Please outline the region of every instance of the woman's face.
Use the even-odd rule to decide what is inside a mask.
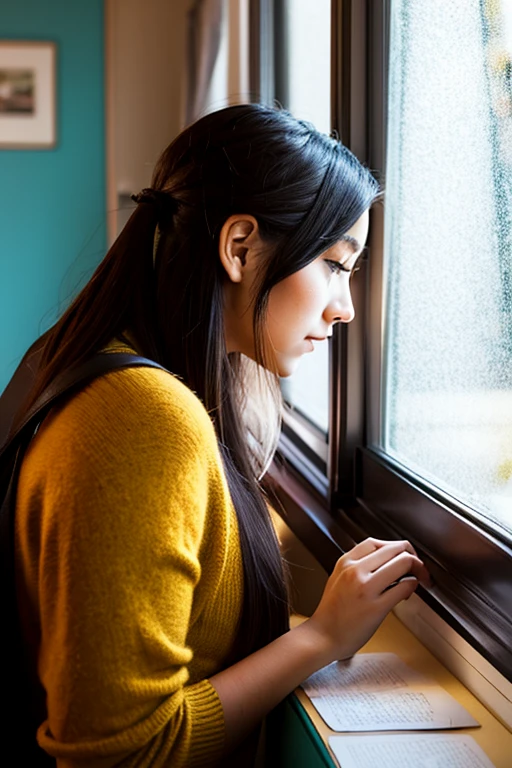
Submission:
[[[369,217],[366,211],[341,240],[302,269],[286,278],[274,286],[270,292],[266,324],[267,335],[276,363],[278,376],[288,376],[293,373],[303,354],[313,351],[313,340],[322,340],[331,335],[334,322],[350,322],[354,316],[350,287],[350,276],[367,240]]]
[[[368,233],[369,215],[367,210],[341,240],[299,271],[282,280],[271,289],[265,323],[266,351],[275,373],[282,377],[290,376],[295,370],[303,355],[313,350],[313,340],[323,340],[332,333],[334,322],[349,322],[355,317],[350,290],[350,276],[365,245]],[[252,281],[257,278],[254,271],[254,278],[249,275],[243,290],[241,285],[235,302],[228,302],[226,316],[226,339],[228,351],[239,351],[251,357],[255,357],[252,323],[252,302],[248,298],[254,294]]]

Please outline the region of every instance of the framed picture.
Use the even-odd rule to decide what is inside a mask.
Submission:
[[[25,148],[53,148],[56,143],[56,45],[51,42],[33,42],[0,40],[0,149]]]

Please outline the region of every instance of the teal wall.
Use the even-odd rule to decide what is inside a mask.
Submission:
[[[0,393],[27,346],[61,314],[73,294],[104,254],[106,243],[106,213],[104,81],[104,17],[103,0],[1,0],[0,19],[0,39],[47,40],[57,43],[57,146],[50,150],[0,150]]]

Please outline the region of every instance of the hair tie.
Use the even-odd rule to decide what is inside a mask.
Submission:
[[[131,199],[138,204],[143,203],[148,203],[154,206],[157,212],[157,218],[159,222],[165,222],[171,219],[177,211],[180,203],[168,193],[150,188],[145,188],[137,194],[131,195]]]

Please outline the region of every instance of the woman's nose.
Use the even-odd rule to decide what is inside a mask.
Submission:
[[[331,325],[336,322],[342,322],[347,323],[352,321],[355,316],[355,312],[349,287],[347,286],[343,291],[332,297],[324,312],[324,318],[329,325]]]

